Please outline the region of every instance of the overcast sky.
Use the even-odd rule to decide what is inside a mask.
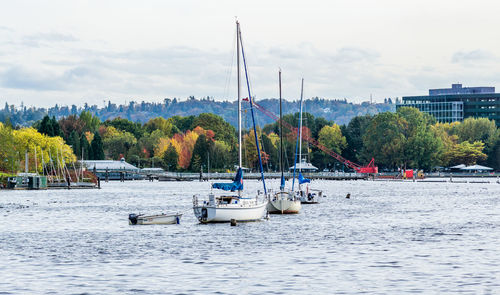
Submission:
[[[235,15],[240,21],[254,95],[258,98],[278,97],[277,68],[283,71],[283,95],[290,100],[300,96],[300,78],[305,77],[305,97],[345,98],[353,102],[367,101],[372,93],[374,100],[381,101],[385,98],[427,94],[428,88],[445,88],[458,81],[466,86],[500,86],[500,1],[425,0],[415,1],[394,0],[348,1],[271,1],[206,1],[187,0],[177,1],[66,1],[16,1],[1,1],[0,9],[0,103],[50,106],[56,104],[81,105],[85,102],[102,106],[104,100],[119,103],[132,100],[161,101],[167,97],[210,96],[216,99],[234,99],[234,63]]]

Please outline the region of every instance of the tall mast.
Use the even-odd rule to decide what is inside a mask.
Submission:
[[[238,135],[239,157],[239,166],[241,169],[242,165],[242,141],[241,120],[241,100],[240,87],[241,83],[240,72],[240,26],[238,21],[236,21],[237,31],[237,36],[236,40],[237,46],[237,88],[238,110]]]
[[[282,121],[282,99],[281,80],[281,68],[279,71],[279,110],[280,118],[279,123],[280,141],[280,163],[281,179],[285,178],[284,177],[283,166],[283,140]]]
[[[248,97],[250,105],[251,116],[252,118],[255,141],[255,142],[257,150],[259,162],[261,177],[265,195],[267,195],[267,191],[265,183],[264,173],[261,155],[260,151],[260,147],[258,139],[259,138],[257,132],[255,119],[254,112],[254,106],[250,88],[250,86],[246,61],[242,38],[241,35],[241,31],[239,31],[239,40],[241,47],[241,54],[243,62],[245,74],[247,90],[248,90]]]
[[[300,164],[302,161],[301,155],[302,147],[302,110],[303,94],[304,80],[302,77],[301,90],[300,106],[299,121],[299,128],[298,132],[299,140],[299,172],[301,172],[301,164]]]

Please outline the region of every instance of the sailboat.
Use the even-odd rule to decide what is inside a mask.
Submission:
[[[212,190],[208,195],[208,200],[200,200],[198,195],[193,196],[193,211],[198,220],[202,223],[230,222],[237,221],[242,222],[259,220],[263,218],[266,210],[267,200],[265,183],[263,175],[262,158],[261,160],[258,139],[256,134],[255,121],[253,113],[253,108],[251,108],[257,149],[259,156],[260,169],[264,188],[264,193],[258,192],[254,196],[244,195],[243,190],[242,148],[241,100],[240,87],[241,89],[240,66],[240,52],[243,59],[248,91],[249,93],[250,104],[252,105],[252,98],[249,85],[245,57],[242,42],[239,21],[236,22],[237,32],[236,44],[237,46],[237,62],[238,106],[238,148],[239,164],[235,178],[232,183],[216,183],[212,184],[212,189],[218,189],[231,192],[229,193],[217,194]]]
[[[297,140],[298,144],[296,144],[295,161],[293,173],[292,192],[294,192],[294,188],[296,172],[297,168],[297,146],[298,148],[298,156],[299,160],[298,169],[298,177],[297,177],[299,189],[294,193],[300,200],[302,204],[314,204],[319,203],[320,198],[323,196],[323,192],[320,190],[314,190],[309,188],[310,179],[305,178],[302,174],[302,167],[306,165],[305,161],[302,161],[302,111],[304,79],[302,79],[301,86],[301,96],[299,106],[300,111],[299,116],[299,123],[297,136]]]
[[[270,214],[298,214],[301,208],[301,203],[299,199],[291,192],[285,190],[285,181],[283,167],[283,139],[282,116],[282,106],[281,83],[281,69],[279,72],[279,90],[280,112],[279,128],[280,136],[280,163],[279,163],[281,174],[281,178],[280,191],[276,193],[271,197],[267,206],[267,209]]]

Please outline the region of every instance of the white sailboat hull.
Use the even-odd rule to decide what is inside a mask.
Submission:
[[[198,206],[193,206],[194,214],[201,223],[215,223],[230,222],[233,220],[241,222],[256,221],[262,219],[266,211],[266,207],[267,201],[259,202],[253,201],[254,204],[228,204],[210,205],[210,204]]]
[[[301,208],[301,203],[299,199],[294,198],[290,194],[286,193],[278,193],[270,200],[267,206],[267,211],[271,214],[296,214],[300,212]]]
[[[300,212],[301,206],[301,202],[298,200],[293,201],[291,200],[287,200],[279,199],[281,200],[270,201],[268,204],[267,209],[270,214],[296,214]]]

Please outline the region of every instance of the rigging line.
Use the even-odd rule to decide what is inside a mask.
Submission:
[[[266,168],[268,172],[269,170],[269,154],[266,153],[265,148],[263,142],[263,131],[264,130],[260,129],[260,136],[259,136],[262,148],[262,151],[267,154],[268,160],[266,162]]]
[[[290,167],[289,158],[287,152],[286,146],[287,148],[287,146],[284,142],[283,146],[284,150],[284,160],[286,161],[286,166],[289,167]],[[284,170],[284,166],[283,167],[283,172]],[[283,163],[284,164],[285,164],[285,162]]]
[[[236,46],[232,45],[234,46],[231,46],[232,50],[231,52],[230,65],[228,69],[226,71],[226,76],[224,90],[223,95],[225,99],[229,99],[229,90],[231,82],[232,75],[233,69],[234,67]],[[236,38],[237,33],[235,32],[233,36],[233,39],[232,44],[235,44]]]
[[[251,111],[254,133],[256,141],[256,145],[258,154],[259,162],[260,169],[264,192],[267,196],[267,191],[265,183],[264,174],[261,156],[260,154],[260,150],[256,129],[255,119],[254,112],[253,101],[250,88],[250,83],[248,77],[248,73],[245,54],[244,53],[243,43],[241,35],[241,30],[239,33],[239,41],[241,45],[241,50],[244,66],[246,81],[249,99],[249,100],[251,107]]]
[[[280,191],[284,191],[285,180],[284,182],[283,155],[284,157],[283,150],[283,130],[282,125],[283,127],[282,108],[282,92],[281,69],[279,69],[279,123],[280,143],[280,166],[279,164],[281,174],[281,178]]]
[[[303,87],[304,79],[302,79],[301,84],[301,96],[299,106],[300,111],[299,116],[299,124],[298,122],[299,128],[297,134],[297,139],[295,149],[295,156],[293,173],[292,188],[292,192],[294,191],[294,187],[296,172],[297,157],[297,153],[299,145],[299,141],[301,141],[302,132],[301,127],[302,117],[302,107],[303,91]],[[301,160],[299,156],[299,163],[301,163]],[[300,183],[299,185],[299,192],[300,190]]]
[[[244,165],[245,166],[248,168],[250,168],[249,162],[250,164],[248,153],[247,154],[246,142],[248,139],[248,135],[245,139],[245,135],[242,135],[242,145],[245,162]],[[245,120],[242,121],[246,123],[246,112],[245,115]],[[245,130],[246,128],[242,129]],[[246,127],[246,124],[245,125]]]
[[[310,142],[309,144],[309,141],[306,141],[307,157],[306,155],[307,162],[311,163]],[[309,129],[309,134],[311,134],[311,129],[307,127],[308,125],[308,116],[304,116],[306,117],[303,117],[303,126],[305,121],[305,127]],[[303,107],[304,111],[302,112],[308,113],[304,110],[306,110],[306,101],[303,102]],[[304,125],[303,127],[301,133],[304,129]],[[301,161],[300,159],[299,161]],[[314,122],[313,123],[314,125]]]

